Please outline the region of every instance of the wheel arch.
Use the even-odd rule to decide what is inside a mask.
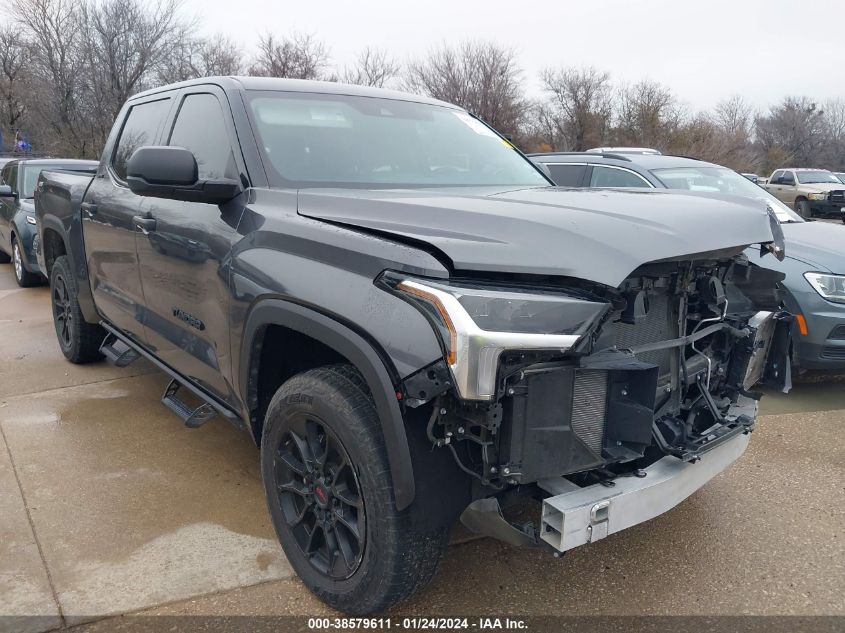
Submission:
[[[242,399],[248,411],[254,434],[259,442],[263,419],[256,419],[256,413],[260,414],[258,393],[265,334],[273,328],[281,328],[316,342],[321,348],[330,350],[351,364],[361,373],[371,392],[378,415],[386,446],[397,509],[402,511],[413,502],[415,495],[415,484],[410,452],[402,412],[397,399],[392,367],[371,342],[341,322],[315,310],[286,300],[272,298],[258,301],[249,311],[244,327],[240,358],[239,384]]]

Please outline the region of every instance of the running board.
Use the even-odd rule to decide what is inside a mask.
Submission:
[[[107,331],[108,335],[104,345],[113,337],[123,346],[131,348],[139,355],[168,375],[178,384],[175,388],[172,381],[162,398],[162,403],[179,416],[191,428],[196,428],[214,416],[208,414],[209,409],[228,420],[237,427],[246,431],[249,427],[239,413],[197,385],[193,384],[153,354],[105,321],[100,321],[100,325]],[[176,395],[176,391],[181,388],[185,388],[198,398],[205,404],[193,410]]]
[[[182,400],[178,395],[181,385],[176,379],[172,379],[168,385],[161,399],[162,404],[168,408],[180,418],[188,428],[198,428],[213,418],[217,416],[217,411],[209,403],[205,402],[193,409]]]
[[[118,367],[125,367],[139,359],[141,356],[137,351],[112,333],[108,333],[103,341],[99,349],[100,353],[104,356],[114,365]]]

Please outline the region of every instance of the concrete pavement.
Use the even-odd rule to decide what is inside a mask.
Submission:
[[[0,621],[0,628],[39,630],[100,619],[82,629],[109,630],[108,616],[124,613],[207,615],[329,614],[292,574],[270,528],[258,471],[258,453],[248,436],[218,419],[195,431],[185,428],[157,401],[168,379],[145,363],[118,370],[104,363],[80,368],[65,362],[54,339],[47,287],[19,290],[14,284],[8,264],[0,266],[0,604],[0,615],[42,616]],[[450,547],[441,571],[430,588],[393,611],[397,614],[845,614],[845,549],[843,545],[845,383],[833,380],[799,385],[793,395],[769,398],[747,454],[735,465],[674,510],[650,522],[555,559],[542,550],[512,548],[487,538]]]

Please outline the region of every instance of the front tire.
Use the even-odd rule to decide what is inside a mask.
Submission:
[[[62,255],[54,261],[50,274],[51,301],[55,328],[60,347],[65,357],[76,365],[92,362],[102,358],[99,348],[107,333],[97,324],[88,323],[84,318],[78,302],[78,287],[67,256]]]
[[[380,611],[410,596],[431,581],[448,540],[447,526],[424,530],[415,525],[408,511],[398,512],[395,506],[388,459],[377,413],[363,377],[350,365],[335,365],[309,370],[286,381],[274,395],[266,415],[261,444],[261,471],[272,521],[287,558],[306,586],[326,604],[350,614],[363,615]]]
[[[795,210],[802,218],[806,219],[810,219],[814,216],[808,200],[804,199],[796,200],[795,206]]]
[[[12,260],[15,279],[18,285],[23,288],[31,287],[41,283],[41,276],[30,272],[24,267],[23,256],[23,252],[17,239],[13,236],[12,241]]]

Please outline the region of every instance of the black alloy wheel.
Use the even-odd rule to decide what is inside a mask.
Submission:
[[[63,348],[70,348],[72,344],[73,312],[73,308],[66,281],[61,273],[56,273],[53,278],[51,293],[52,291],[54,323],[57,335]]]
[[[320,419],[311,416],[299,415],[289,421],[289,427],[281,437],[274,458],[274,479],[283,514],[301,552],[318,572],[332,579],[341,580],[351,577],[359,567],[364,553],[366,534],[366,516],[358,478],[347,453],[337,437]]]

